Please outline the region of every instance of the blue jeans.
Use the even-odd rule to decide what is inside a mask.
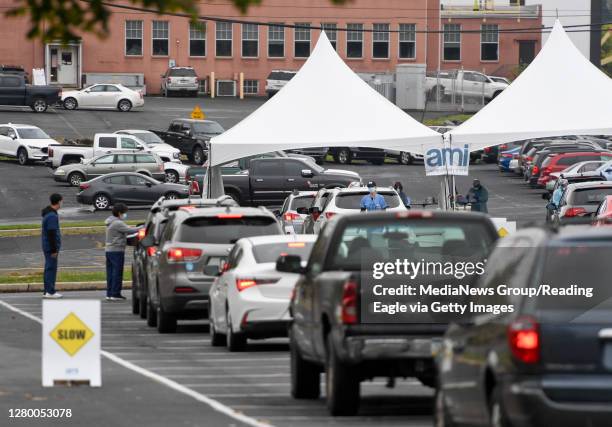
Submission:
[[[56,280],[58,265],[58,253],[56,257],[52,257],[50,252],[45,251],[44,254],[45,259],[44,274],[43,278],[44,280],[44,292],[48,294],[55,294],[55,289]]]
[[[125,258],[125,254],[122,250],[121,252],[106,252],[106,265],[107,287],[106,297],[118,297],[121,295],[122,287],[122,280]]]

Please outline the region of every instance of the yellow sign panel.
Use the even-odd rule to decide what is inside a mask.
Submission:
[[[500,227],[498,231],[499,236],[502,237],[506,237],[509,233],[507,229],[503,227]]]
[[[70,313],[51,331],[50,335],[67,354],[73,356],[95,335],[74,313]]]
[[[198,105],[196,105],[192,111],[190,115],[191,119],[203,120],[206,117],[204,113]]]

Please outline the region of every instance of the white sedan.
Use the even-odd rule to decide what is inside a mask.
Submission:
[[[310,235],[275,235],[239,239],[230,253],[221,273],[210,288],[210,324],[211,346],[222,346],[224,340],[229,351],[239,351],[245,348],[247,338],[260,339],[286,336],[289,319],[289,305],[291,294],[300,275],[294,273],[280,272],[276,270],[276,261],[282,255],[299,255],[304,262],[309,256],[317,236]]]
[[[73,110],[77,108],[93,108],[116,109],[122,112],[127,112],[134,108],[144,106],[144,98],[142,92],[138,92],[128,88],[120,84],[96,84],[80,90],[63,91],[61,97],[62,104],[68,110]]]

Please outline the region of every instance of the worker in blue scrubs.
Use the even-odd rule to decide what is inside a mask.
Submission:
[[[376,183],[374,181],[370,181],[367,185],[369,192],[370,193],[366,195],[361,199],[360,206],[362,212],[367,211],[375,211],[384,210],[388,208],[388,206],[383,196],[377,193]]]

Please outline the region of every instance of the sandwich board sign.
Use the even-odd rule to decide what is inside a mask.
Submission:
[[[509,221],[505,218],[491,218],[495,226],[500,237],[505,237],[516,232],[516,222],[512,221]]]
[[[101,373],[100,350],[101,334],[100,321],[101,309],[99,300],[43,300],[42,366],[42,385],[46,387],[54,386],[58,382],[83,382],[95,387],[101,386]]]
[[[189,118],[199,120],[204,120],[206,116],[205,115],[203,111],[201,109],[199,105],[196,105],[192,111]]]

